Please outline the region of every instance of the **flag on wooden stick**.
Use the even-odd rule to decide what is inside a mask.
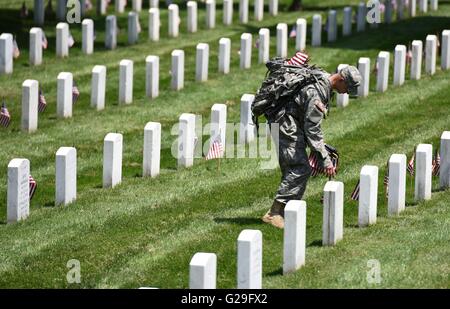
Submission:
[[[222,157],[223,153],[223,146],[221,140],[220,134],[219,134],[211,145],[207,154],[205,158],[207,160],[218,158]]]
[[[30,175],[29,176],[29,197],[30,201],[32,199],[37,188],[37,183],[34,178]]]

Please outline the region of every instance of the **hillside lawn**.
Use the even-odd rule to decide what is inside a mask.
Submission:
[[[437,179],[434,180],[432,200],[414,203],[411,176],[407,177],[407,209],[398,217],[388,217],[383,185],[386,162],[392,153],[405,153],[410,158],[416,144],[431,143],[437,148],[441,132],[450,129],[450,71],[442,72],[439,66],[434,77],[423,75],[420,81],[410,81],[408,70],[405,86],[392,87],[393,53],[396,44],[409,44],[413,39],[425,40],[426,35],[439,33],[450,26],[450,1],[440,1],[439,11],[399,21],[344,38],[335,43],[316,48],[310,48],[311,16],[315,13],[325,14],[329,8],[338,8],[339,24],[342,19],[342,9],[348,2],[354,5],[360,1],[307,1],[304,12],[285,12],[290,1],[281,1],[279,16],[271,17],[265,10],[263,22],[254,22],[252,6],[248,25],[239,25],[236,2],[233,23],[230,27],[222,26],[220,5],[215,29],[204,30],[204,4],[199,4],[199,32],[186,34],[185,6],[180,7],[182,20],[179,39],[167,38],[167,10],[161,12],[161,42],[147,42],[147,18],[144,10],[140,17],[143,29],[138,45],[126,46],[126,13],[120,17],[119,24],[122,30],[117,51],[106,51],[103,46],[105,17],[95,18],[97,35],[94,55],[86,56],[81,53],[81,25],[70,25],[76,42],[68,59],[57,59],[54,54],[55,42],[54,21],[47,21],[45,26],[50,48],[44,52],[44,65],[37,67],[28,66],[28,31],[33,21],[17,21],[19,2],[0,0],[0,32],[16,32],[22,53],[11,76],[0,76],[0,94],[6,100],[14,121],[8,129],[0,129],[0,163],[0,288],[136,288],[142,286],[165,288],[188,288],[189,259],[197,252],[214,252],[218,259],[217,284],[218,288],[234,288],[236,284],[236,240],[242,229],[260,229],[263,234],[263,288],[450,288],[450,192],[438,190]],[[170,149],[176,137],[170,133],[179,116],[188,112],[202,115],[204,124],[209,121],[210,109],[214,103],[226,103],[228,107],[228,122],[239,122],[241,96],[245,93],[255,93],[264,77],[266,67],[257,63],[257,50],[253,48],[252,69],[239,70],[239,39],[242,32],[251,32],[255,42],[259,28],[268,27],[271,32],[271,57],[276,51],[276,23],[287,22],[290,28],[300,16],[308,19],[308,51],[314,62],[331,72],[341,63],[356,64],[359,57],[370,57],[373,65],[379,50],[391,51],[390,85],[386,93],[375,93],[375,75],[371,74],[371,92],[368,98],[352,100],[346,109],[333,108],[323,127],[326,142],[338,148],[341,154],[341,168],[336,178],[345,184],[344,239],[334,247],[322,247],[322,209],[320,198],[327,178],[319,177],[310,179],[304,199],[307,203],[307,241],[306,264],[302,269],[287,276],[282,276],[282,256],[283,232],[261,222],[260,218],[270,206],[280,178],[280,169],[264,170],[260,168],[261,159],[222,159],[219,173],[216,162],[197,158],[193,168],[178,170]],[[7,164],[12,159],[21,157],[30,159],[32,176],[38,181],[38,189],[31,203],[31,216],[18,224],[6,224]],[[357,203],[349,198],[364,164],[380,166],[377,225],[362,229],[357,227]],[[76,146],[78,159],[78,194],[76,202],[67,207],[55,207],[55,154],[60,146]],[[37,79],[44,91],[49,105],[44,113],[39,115],[39,130],[32,135],[20,132],[21,84],[26,79]],[[102,189],[103,139],[108,132],[121,132],[124,137],[122,184],[113,189]],[[162,129],[161,175],[153,179],[142,177],[143,128],[148,121],[161,122]],[[63,71],[72,72],[82,95],[74,107],[73,119],[56,119],[56,76]],[[98,113],[90,107],[91,68],[99,63],[107,66],[106,109]],[[130,106],[118,106],[118,64],[121,59],[134,60],[134,100]],[[170,51],[183,48],[186,54],[185,88],[180,93],[169,90]],[[152,101],[145,98],[145,56],[160,55],[160,96]],[[210,43],[209,81],[201,84],[195,82],[195,45],[200,42]],[[218,41],[222,36],[232,39],[231,72],[228,76],[217,73]],[[66,262],[75,258],[81,262],[81,284],[68,284]],[[377,259],[381,266],[381,284],[367,283],[367,261]],[[289,55],[294,53],[295,40],[289,39]]]

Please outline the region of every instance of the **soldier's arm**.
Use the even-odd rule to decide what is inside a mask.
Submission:
[[[307,143],[312,151],[316,151],[317,153],[321,154],[323,161],[323,166],[326,167],[330,166],[332,163],[324,144],[323,137],[323,133],[321,127],[321,123],[327,111],[324,105],[321,101],[320,97],[315,89],[309,89],[306,94],[305,109],[304,130]]]

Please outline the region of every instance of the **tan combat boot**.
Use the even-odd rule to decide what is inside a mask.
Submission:
[[[278,228],[284,228],[284,210],[285,204],[282,203],[277,201],[274,201],[272,206],[270,210],[262,217],[263,222],[268,223]]]

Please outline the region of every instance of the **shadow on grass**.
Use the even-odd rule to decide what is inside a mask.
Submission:
[[[276,276],[283,275],[283,271],[282,267],[279,268],[273,271],[266,274],[266,276]]]
[[[230,224],[243,225],[258,224],[263,223],[259,218],[249,217],[235,217],[233,218],[216,218],[213,220],[217,223],[222,224]]]

